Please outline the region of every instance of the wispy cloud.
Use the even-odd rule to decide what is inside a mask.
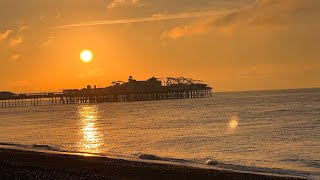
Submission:
[[[13,30],[9,29],[1,33],[0,34],[0,40],[4,40],[9,38],[9,37],[13,32]]]
[[[48,39],[47,39],[44,41],[40,43],[39,47],[42,48],[46,48],[53,44],[53,43],[55,39],[55,37],[53,36],[49,36]]]
[[[206,22],[198,21],[199,22],[194,22],[190,24],[183,26],[178,26],[173,28],[169,30],[164,32],[161,37],[161,39],[168,39],[166,38],[172,39],[176,39],[187,34],[199,34],[203,33],[207,31]]]
[[[278,26],[296,21],[299,21],[292,17],[293,16],[304,15],[320,10],[320,3],[316,0],[256,0],[256,1],[237,10],[233,10],[215,17],[203,18],[194,22],[181,26],[177,26],[165,31],[162,36],[162,38],[171,39],[176,39],[181,37],[193,35],[198,34],[202,34],[211,30],[216,30],[219,32],[226,34],[231,34],[242,27],[266,27],[270,30],[274,26]]]
[[[107,8],[109,8],[109,9],[118,7],[122,6],[126,6],[137,5],[139,2],[139,0],[113,0],[109,3],[111,4],[108,4]]]
[[[231,12],[215,17],[210,17],[205,19],[201,19],[185,25],[181,26],[177,26],[165,31],[162,35],[162,39],[176,39],[185,36],[193,35],[198,34],[203,34],[214,28],[218,29],[221,33],[229,34],[233,32],[233,29],[232,29],[237,22],[240,17],[238,10],[237,11]]]
[[[20,33],[24,32],[23,31],[31,29],[31,27],[29,26],[24,25],[20,27],[18,31]]]
[[[20,59],[21,58],[21,54],[16,53],[16,54],[11,55],[10,59],[13,61],[16,61]]]
[[[9,46],[12,47],[16,46],[22,43],[23,41],[21,37],[16,37],[18,38],[14,38],[10,39]]]
[[[6,47],[3,54],[9,59],[12,61],[17,61],[21,59],[22,55],[19,51],[18,53],[16,47],[24,42],[23,39],[25,34],[24,34],[26,30],[31,29],[29,26],[23,25],[22,26],[11,29],[9,29],[0,34],[0,40],[5,40],[3,44],[4,47]]]
[[[87,26],[106,25],[123,24],[132,23],[136,23],[149,22],[158,21],[173,20],[182,19],[193,18],[204,17],[217,16],[222,14],[226,12],[223,11],[209,11],[205,12],[191,12],[187,13],[167,14],[160,14],[147,17],[137,18],[128,19],[114,20],[103,20],[93,21],[81,23],[65,25],[56,27],[57,28],[61,28],[80,27]]]

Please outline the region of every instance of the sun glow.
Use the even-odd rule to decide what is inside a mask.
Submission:
[[[232,116],[230,120],[229,121],[228,125],[230,130],[234,130],[238,127],[239,123],[239,119],[238,116]]]
[[[91,51],[89,50],[84,50],[80,53],[80,57],[83,62],[87,63],[91,62],[91,61],[93,57],[93,55]]]

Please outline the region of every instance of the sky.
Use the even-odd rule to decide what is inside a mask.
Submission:
[[[269,89],[284,89],[320,87],[320,0],[178,0],[30,0],[26,1],[16,0],[0,0],[0,91],[27,92],[38,92],[59,91],[70,88],[82,88],[89,84],[101,87],[109,86],[112,81],[120,80],[126,81],[130,75],[139,80],[146,79],[153,76],[157,77],[182,76],[202,80],[214,88],[214,91],[235,91]],[[93,58],[90,63],[85,63],[80,60],[80,52],[85,49],[92,50]]]

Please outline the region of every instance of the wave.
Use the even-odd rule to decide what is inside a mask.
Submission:
[[[209,159],[208,159],[205,164],[208,165],[212,165],[216,166],[220,165],[220,162],[215,160]]]
[[[137,156],[139,159],[155,160],[166,160],[164,161],[169,160],[171,160],[169,158],[165,158],[158,156],[150,154],[142,154],[138,153]]]
[[[291,170],[287,169],[275,168],[264,167],[252,166],[240,165],[221,162],[220,161],[209,158],[204,159],[200,160],[193,160],[195,161],[175,158],[163,157],[152,154],[136,153],[138,154],[134,154],[138,159],[149,160],[161,161],[168,162],[173,162],[185,164],[186,163],[192,165],[196,165],[194,164],[209,166],[217,168],[220,168],[228,170],[233,170],[245,172],[258,173],[267,173],[279,175],[290,176],[302,177],[306,178],[315,177],[319,177],[320,175],[320,174],[304,171]]]
[[[175,158],[166,157],[162,157],[155,155],[151,154],[137,153],[135,154],[134,154],[138,159],[149,160],[165,161],[170,162],[175,162],[182,163],[191,162],[193,161],[183,159]]]
[[[45,150],[56,151],[62,151],[60,149],[52,146],[39,144],[33,144],[32,147],[33,148]]]
[[[310,159],[303,158],[297,157],[294,157],[290,158],[284,159],[281,161],[292,163],[302,164],[303,166],[315,168],[320,168],[320,160]]]
[[[45,153],[62,154],[72,155],[89,156],[102,157],[106,157],[106,156],[118,158],[123,157],[121,156],[113,156],[109,154],[105,154],[88,152],[80,151],[68,150],[62,149],[56,146],[49,145],[43,144],[32,144],[30,145],[4,142],[0,142],[0,148],[9,149],[13,149],[25,151],[41,152]]]
[[[3,142],[5,143],[0,143],[0,145],[5,146],[10,146],[19,148],[34,149],[42,150],[57,151],[66,152],[62,150],[57,147],[52,146],[43,144],[37,144],[27,145],[23,144],[9,143]]]
[[[12,143],[0,143],[0,145],[7,146],[21,147],[26,147],[27,145],[18,144]]]
[[[213,160],[209,158],[206,162],[205,164],[207,165],[225,169],[242,171],[247,172],[262,173],[266,173],[282,175],[286,175],[302,177],[310,178],[311,177],[318,177],[320,174],[316,173],[309,172],[305,171],[301,171],[278,168],[273,168],[263,167],[253,166],[239,165],[226,163],[220,162],[216,160]]]

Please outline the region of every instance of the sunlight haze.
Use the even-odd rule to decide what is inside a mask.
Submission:
[[[40,1],[36,0],[22,1],[14,0],[8,1],[0,0],[0,69],[2,73],[0,80],[0,90],[19,92],[58,91],[67,88],[79,88],[84,87],[88,84],[95,84],[100,87],[106,87],[114,80],[126,80],[128,76],[132,75],[138,79],[145,79],[150,77],[183,76],[203,80],[213,86],[215,91],[234,91],[264,89],[281,89],[319,87],[320,83],[320,54],[318,49],[320,40],[319,32],[320,28],[320,1],[316,0],[203,0],[199,1],[189,0],[182,1],[156,0],[116,1],[84,0],[74,1],[56,0]],[[94,53],[94,59],[89,64],[79,61],[79,53],[86,47]]]

